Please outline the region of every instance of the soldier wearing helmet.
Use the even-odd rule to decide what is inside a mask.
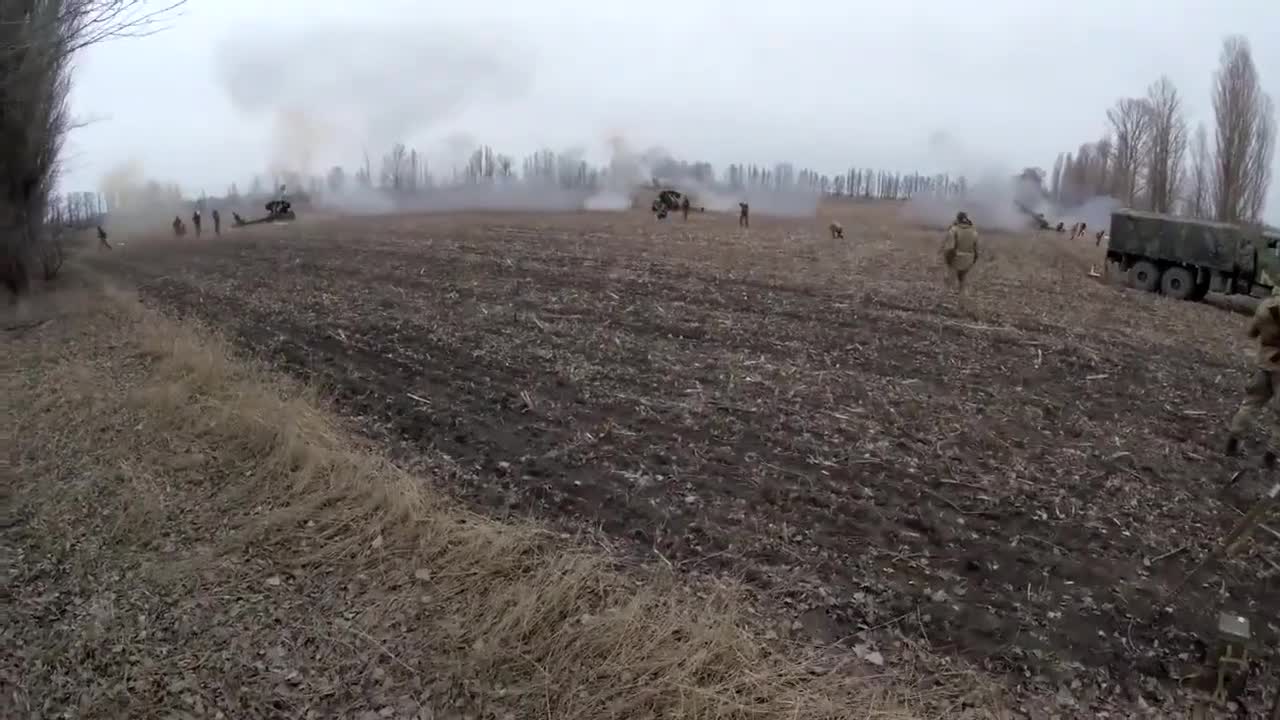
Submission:
[[[965,211],[957,212],[955,220],[947,230],[942,249],[943,257],[949,271],[955,277],[958,293],[963,296],[965,292],[965,281],[968,274],[979,258],[979,249],[978,232]]]

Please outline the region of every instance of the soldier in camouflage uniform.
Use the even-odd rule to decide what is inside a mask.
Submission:
[[[1257,341],[1258,346],[1252,378],[1246,388],[1245,397],[1229,424],[1229,434],[1226,446],[1226,454],[1233,455],[1239,451],[1240,438],[1255,424],[1258,414],[1273,400],[1280,377],[1280,287],[1275,287],[1273,278],[1280,278],[1280,259],[1265,251],[1256,255],[1265,268],[1261,278],[1273,287],[1272,295],[1260,302],[1247,328],[1248,337]],[[1271,428],[1273,446],[1267,449],[1264,455],[1264,463],[1271,467],[1275,462],[1275,443],[1280,440],[1280,429],[1273,424]]]
[[[977,262],[979,255],[978,231],[964,211],[957,213],[955,222],[948,228],[942,250],[944,259],[950,271],[955,277],[959,294],[965,295],[965,278]]]

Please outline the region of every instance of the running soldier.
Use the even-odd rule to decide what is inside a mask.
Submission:
[[[979,259],[979,238],[977,230],[965,212],[957,212],[955,221],[947,230],[942,250],[944,259],[957,284],[957,289],[960,296],[965,296],[965,278]]]

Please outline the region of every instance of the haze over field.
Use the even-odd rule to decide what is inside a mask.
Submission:
[[[852,166],[983,176],[1033,166],[1048,168],[1057,153],[1104,134],[1106,109],[1122,96],[1138,96],[1163,73],[1184,96],[1191,123],[1211,122],[1210,85],[1224,34],[1249,33],[1265,90],[1280,95],[1280,47],[1263,42],[1265,27],[1280,30],[1280,5],[1273,3],[1078,3],[1062,8],[994,0],[971,10],[941,12],[925,1],[853,4],[811,0],[757,7],[721,1],[646,3],[644,11],[572,0],[552,0],[524,6],[481,0],[464,4],[391,0],[360,4],[287,0],[267,5],[238,0],[192,0],[167,32],[135,41],[102,44],[82,57],[73,102],[78,115],[94,122],[72,135],[63,188],[94,189],[105,173],[131,160],[140,163],[147,177],[179,183],[188,194],[216,193],[274,167],[358,167],[366,151],[376,159],[395,141],[420,149],[433,169],[458,165],[478,142],[519,158],[546,146],[604,164],[618,135],[636,148],[663,147],[677,157],[714,164],[788,162],[837,174]],[[1266,217],[1280,222],[1280,184],[1273,184]],[[940,131],[953,140],[945,153],[932,140]]]

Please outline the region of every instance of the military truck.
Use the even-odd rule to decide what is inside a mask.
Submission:
[[[1270,294],[1275,284],[1264,269],[1279,255],[1280,233],[1270,228],[1251,228],[1219,222],[1186,218],[1129,209],[1122,209],[1112,213],[1106,259],[1123,270],[1131,287],[1151,292],[1158,292],[1177,299],[1201,301],[1208,292],[1262,296]],[[1272,258],[1259,258],[1259,253],[1270,253]]]

